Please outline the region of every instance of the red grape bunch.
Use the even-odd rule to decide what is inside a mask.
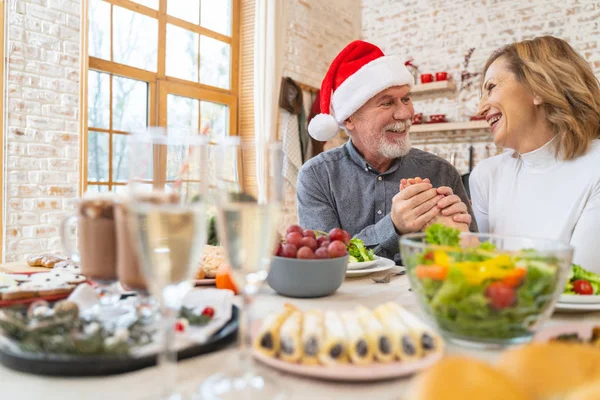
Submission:
[[[347,254],[347,246],[351,238],[350,234],[346,231],[339,228],[331,229],[328,234],[323,234],[317,235],[314,230],[304,229],[297,225],[291,225],[286,232],[285,240],[277,246],[275,254],[277,256],[288,258],[309,259],[323,259],[343,257]]]

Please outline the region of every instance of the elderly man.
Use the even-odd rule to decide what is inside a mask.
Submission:
[[[415,80],[398,57],[384,55],[378,47],[363,41],[356,41],[349,44],[333,61],[322,83],[321,92],[321,113],[311,120],[308,131],[316,140],[327,141],[343,127],[351,138],[347,143],[313,158],[303,165],[299,173],[297,189],[299,221],[303,227],[327,231],[335,227],[341,227],[364,241],[366,246],[374,248],[377,255],[398,260],[399,245],[398,241],[401,234],[420,231],[430,223],[439,222],[455,226],[463,230],[477,230],[464,187],[458,173],[451,164],[432,154],[411,148],[409,130],[414,111],[409,92]],[[416,177],[428,178],[423,181],[405,181]]]

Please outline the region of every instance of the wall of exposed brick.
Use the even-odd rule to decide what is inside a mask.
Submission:
[[[379,45],[386,53],[414,59],[421,72],[448,71],[454,80],[459,83],[465,54],[469,48],[476,48],[467,69],[470,73],[480,71],[489,55],[497,48],[505,44],[542,35],[552,35],[565,39],[590,62],[597,76],[600,76],[600,5],[599,1],[583,0],[556,1],[552,0],[458,0],[454,1],[432,0],[421,2],[414,0],[362,0],[362,37]],[[427,135],[412,135],[417,147],[425,148],[448,159],[453,150],[457,152],[456,163],[459,171],[464,172],[468,169],[467,156],[470,143],[474,144],[476,161],[484,157],[486,149],[493,156],[497,151],[483,131],[474,132],[456,132]],[[474,112],[478,99],[478,77],[473,86],[453,93],[440,93],[414,97],[416,112],[422,112],[426,115],[446,113],[450,120],[466,120]],[[477,133],[478,137],[465,137]]]
[[[7,101],[7,122],[5,163],[7,182],[5,187],[6,211],[5,261],[21,260],[29,253],[60,249],[59,229],[62,218],[73,210],[74,199],[78,196],[79,174],[79,115],[80,0],[18,0],[7,5],[8,36],[7,56],[8,60]]]
[[[340,50],[351,41],[360,38],[361,18],[360,0],[288,0],[286,4],[288,17],[287,42],[285,52],[284,70],[283,74],[299,82],[318,88],[331,62]],[[287,184],[283,217],[283,226],[297,223],[296,197],[294,188]],[[305,91],[304,96],[311,95]]]

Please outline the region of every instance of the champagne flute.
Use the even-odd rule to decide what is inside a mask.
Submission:
[[[228,137],[218,143],[221,167],[217,172],[217,222],[219,238],[226,251],[235,285],[242,290],[243,305],[241,312],[239,339],[240,370],[213,375],[206,380],[201,388],[201,399],[273,399],[282,395],[280,388],[272,379],[258,375],[253,369],[251,357],[251,322],[249,306],[261,283],[266,279],[269,262],[275,246],[283,193],[282,163],[283,157],[281,143],[274,143],[267,146],[266,159],[268,173],[266,177],[267,190],[257,198],[246,190],[240,182],[238,174],[242,154],[254,149],[241,145],[238,137]]]
[[[192,287],[191,278],[200,261],[206,240],[206,201],[207,141],[206,137],[179,130],[160,128],[150,128],[145,132],[130,136],[129,169],[130,173],[129,190],[130,197],[128,205],[130,217],[130,230],[137,245],[137,249],[144,277],[150,293],[158,299],[161,312],[162,349],[158,361],[165,384],[165,391],[161,398],[168,399],[181,399],[176,389],[176,371],[177,355],[175,345],[175,322],[184,296]]]

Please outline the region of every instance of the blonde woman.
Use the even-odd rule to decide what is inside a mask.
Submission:
[[[561,239],[572,244],[575,249],[574,262],[596,273],[600,271],[600,86],[588,63],[563,40],[549,36],[545,36],[508,45],[494,53],[485,64],[480,112],[490,124],[495,144],[511,150],[480,162],[469,177],[474,213],[481,232]]]

